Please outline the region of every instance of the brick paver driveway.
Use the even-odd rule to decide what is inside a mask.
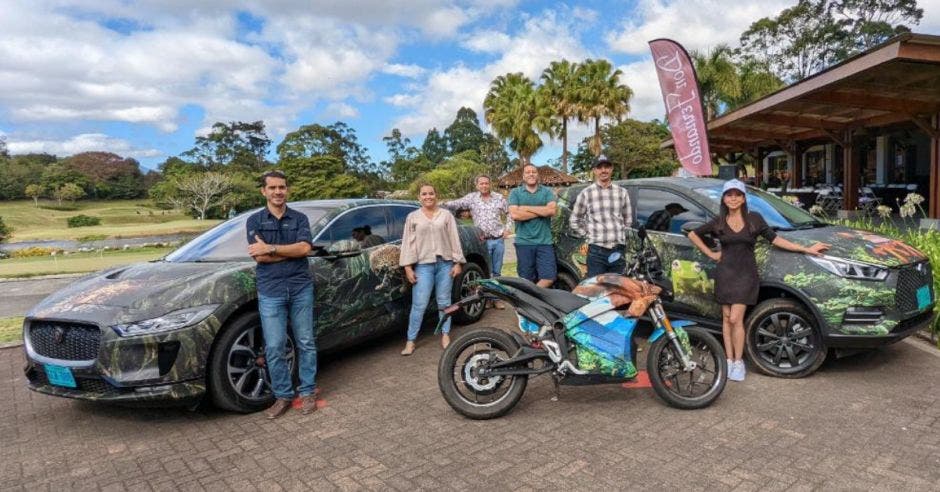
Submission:
[[[437,390],[436,365],[441,351],[436,341],[424,336],[412,358],[399,357],[401,339],[388,339],[336,356],[322,365],[320,380],[327,406],[309,417],[293,412],[271,423],[259,415],[238,415],[206,410],[116,408],[43,396],[25,390],[21,349],[0,349],[0,489],[104,488],[109,489],[479,489],[650,489],[726,488],[745,489],[875,488],[940,489],[940,381],[940,358],[921,340],[909,340],[874,353],[831,362],[810,379],[784,380],[751,375],[745,383],[731,383],[713,407],[697,411],[679,411],[664,406],[649,389],[624,389],[618,386],[563,387],[561,402],[550,402],[551,384],[545,377],[534,380],[516,410],[500,420],[477,422],[461,418],[446,405]],[[489,311],[481,324],[511,323],[510,311]]]

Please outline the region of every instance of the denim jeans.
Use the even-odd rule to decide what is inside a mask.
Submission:
[[[497,239],[490,239],[486,240],[486,246],[491,259],[491,272],[493,277],[501,276],[501,270],[503,262],[505,247],[503,238],[499,238]]]
[[[435,291],[437,304],[439,309],[444,308],[452,303],[452,282],[451,271],[453,267],[453,262],[438,257],[436,263],[417,264],[414,268],[417,282],[412,289],[412,303],[407,334],[407,341],[413,341],[417,338],[425,312],[427,308],[432,290]],[[451,324],[449,317],[442,327],[443,334],[449,333]],[[438,314],[443,317],[443,312]]]
[[[614,273],[623,274],[626,268],[625,251],[624,245],[619,245],[614,248],[607,248],[593,244],[589,244],[587,259],[587,277],[592,277],[604,273]],[[619,258],[613,262],[609,261],[610,256],[615,252],[619,252]]]
[[[298,364],[300,385],[297,391],[301,397],[314,393],[317,368],[317,357],[315,340],[314,303],[314,294],[313,285],[311,284],[293,292],[289,290],[286,296],[264,296],[259,293],[258,303],[265,343],[266,364],[270,376],[272,389],[276,398],[283,399],[292,399],[294,395],[293,382],[285,356],[287,337],[288,318],[293,334],[295,351],[295,363]]]

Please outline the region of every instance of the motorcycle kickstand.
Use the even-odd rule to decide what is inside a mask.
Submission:
[[[560,388],[559,379],[556,375],[552,375],[553,389],[554,387],[553,395],[550,400],[551,401],[556,402],[560,400]]]

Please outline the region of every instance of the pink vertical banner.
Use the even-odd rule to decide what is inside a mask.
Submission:
[[[667,39],[657,39],[649,42],[661,89],[675,149],[684,169],[697,176],[708,176],[712,174],[709,145],[699,88],[693,65],[688,54],[683,47],[674,41]]]

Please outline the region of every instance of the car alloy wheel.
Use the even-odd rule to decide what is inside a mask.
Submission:
[[[226,371],[227,375],[226,379],[237,394],[250,401],[265,401],[271,397],[272,392],[268,370],[265,358],[265,349],[263,335],[260,326],[247,329],[238,336],[228,353]],[[293,374],[294,358],[294,349],[293,342],[288,336],[285,354],[290,373]]]

